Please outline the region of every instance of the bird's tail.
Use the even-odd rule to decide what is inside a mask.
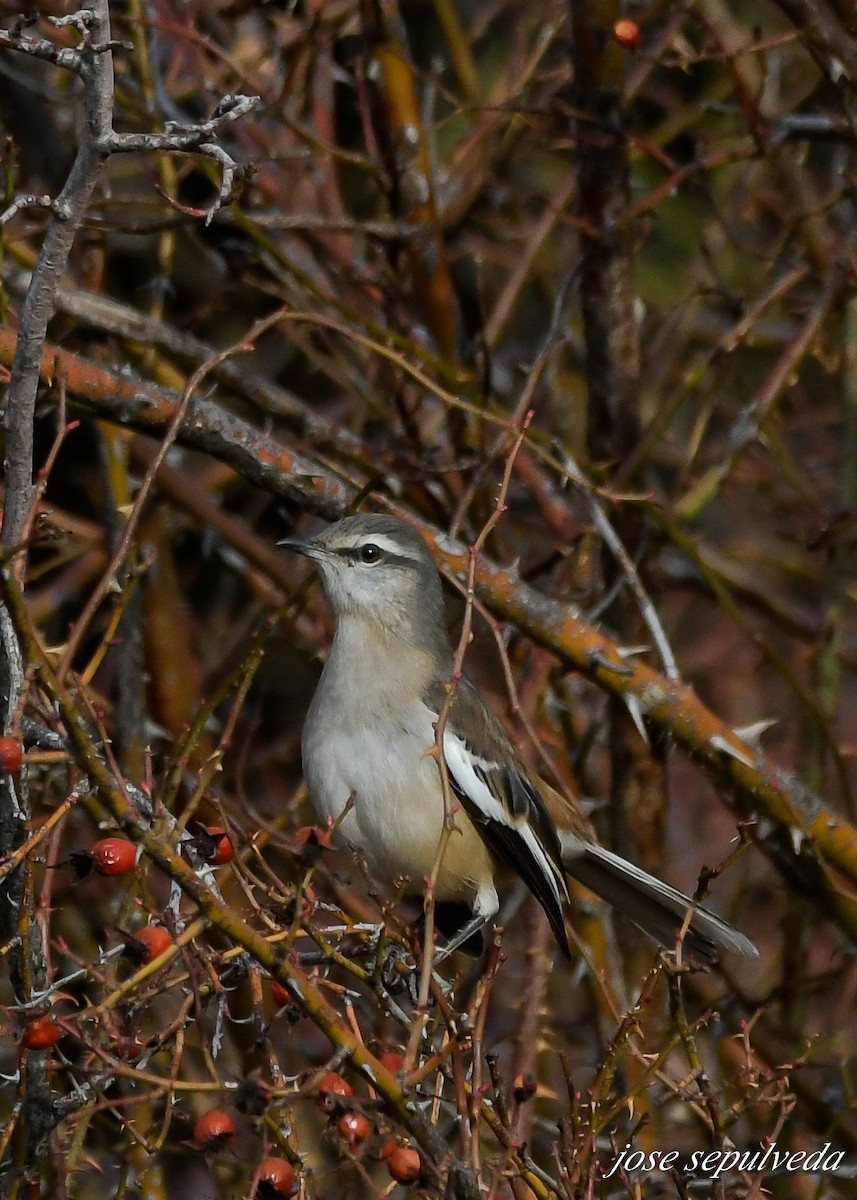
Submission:
[[[666,947],[673,947],[689,911],[691,915],[683,944],[695,959],[705,963],[714,962],[720,949],[750,957],[759,955],[756,946],[734,927],[709,910],[698,905],[688,896],[599,845],[580,839],[565,831],[560,831],[563,863],[569,874],[622,913],[646,933]]]

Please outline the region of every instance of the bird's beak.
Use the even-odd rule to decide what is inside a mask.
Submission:
[[[287,538],[278,541],[277,545],[304,556],[314,559],[319,557],[322,549],[317,545],[313,539],[291,538]]]

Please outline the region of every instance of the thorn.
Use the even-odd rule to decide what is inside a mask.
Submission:
[[[629,713],[636,728],[645,744],[649,746],[649,737],[643,719],[643,711],[639,698],[635,695],[629,694],[623,697],[623,698]]]
[[[625,666],[610,659],[598,649],[593,649],[586,656],[586,660],[587,666],[591,668],[598,667],[608,670],[622,677],[627,678],[632,677],[634,673],[633,669]]]
[[[761,737],[766,731],[777,724],[778,724],[779,718],[769,718],[760,720],[745,726],[733,728],[734,734],[755,748],[759,745]]]
[[[741,749],[734,745],[720,734],[715,734],[710,739],[710,745],[716,750],[718,750],[749,767],[753,767],[754,764],[753,759],[744,754]]]
[[[650,646],[646,644],[632,646],[617,646],[617,652],[620,658],[625,659],[648,653],[650,650]]]

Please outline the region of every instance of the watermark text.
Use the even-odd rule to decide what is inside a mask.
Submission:
[[[633,1150],[628,1142],[603,1177],[609,1180],[617,1171],[654,1173],[676,1170],[716,1179],[728,1172],[767,1173],[781,1172],[832,1173],[839,1168],[844,1157],[844,1151],[834,1151],[830,1142],[817,1151],[779,1150],[775,1141],[754,1150],[705,1150],[684,1154],[678,1151],[649,1151]]]

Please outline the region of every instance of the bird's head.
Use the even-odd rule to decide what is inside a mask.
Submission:
[[[417,529],[399,518],[381,514],[362,514],[342,519],[312,537],[284,539],[280,544],[313,560],[319,570],[326,595],[338,620],[358,618],[421,648],[430,649],[443,645],[445,656],[449,653],[444,621],[440,579],[426,541]]]

